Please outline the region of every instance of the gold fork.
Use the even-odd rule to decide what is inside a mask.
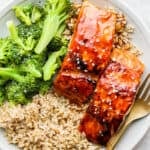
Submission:
[[[140,88],[139,89],[138,94],[137,94],[135,103],[132,108],[129,114],[124,122],[120,128],[113,136],[110,140],[107,145],[107,150],[113,150],[115,146],[118,142],[121,137],[129,125],[135,121],[142,118],[148,116],[146,115],[150,114],[150,104],[149,106],[150,98],[150,74],[148,74],[148,75],[144,81],[143,82]]]

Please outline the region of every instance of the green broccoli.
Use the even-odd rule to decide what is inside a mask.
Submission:
[[[12,81],[12,79],[18,81],[19,82],[23,82],[24,80],[24,76],[23,76],[20,74],[19,74],[18,70],[14,68],[4,67],[0,67],[0,77],[3,78],[11,79]]]
[[[5,39],[0,39],[0,64],[6,65],[6,67],[9,63],[9,65],[12,64],[10,65],[16,64],[20,64],[24,58],[25,57],[29,56],[31,52],[29,54],[29,51],[23,50],[22,47],[21,47],[12,40],[13,39],[7,38],[3,38]]]
[[[25,104],[29,102],[36,93],[37,95],[40,91],[41,94],[44,94],[49,90],[51,83],[50,81],[46,82],[40,79],[34,78],[31,74],[27,74],[21,82],[14,81],[14,80],[8,83],[8,84],[5,89],[6,89],[6,96],[7,100],[13,104]]]
[[[43,21],[37,23],[35,24],[30,25],[32,26],[28,26],[24,24],[20,24],[17,26],[18,32],[18,36],[24,39],[26,39],[26,38],[31,36],[34,38],[32,39],[38,40],[40,38],[42,31]]]
[[[11,82],[7,85],[5,89],[6,91],[6,99],[12,104],[28,104],[26,103],[30,100],[28,99],[27,99],[23,91],[22,90],[21,86],[18,86],[18,83],[14,81]]]
[[[18,49],[17,47],[10,39],[6,38],[4,39],[0,39],[0,62],[1,64],[5,64],[9,63],[13,58],[13,61],[17,62],[20,61],[20,56],[19,58],[20,52],[18,54]]]
[[[46,82],[45,82],[42,80],[35,80],[34,82],[34,80],[31,82],[26,82],[31,84],[19,83],[15,81],[9,82],[5,89],[6,93],[6,95],[0,91],[0,97],[1,95],[4,96],[0,98],[0,102],[2,105],[5,99],[6,99],[12,104],[26,104],[32,100],[32,98],[34,95],[39,93],[40,91],[40,94],[44,94],[49,90],[51,83],[50,81]],[[30,77],[28,75],[28,81],[31,81]]]
[[[28,73],[24,78],[25,79],[21,82],[18,82],[18,86],[21,86],[22,90],[26,95],[26,97],[31,98],[31,97],[39,92],[40,87],[39,83],[40,85],[39,79],[34,77],[33,75]]]
[[[24,58],[24,59],[21,64],[14,67],[11,66],[11,65],[7,67],[0,67],[0,77],[6,77],[10,79],[17,80],[18,82],[22,81],[24,77],[20,76],[23,74],[28,73],[33,74],[31,75],[37,78],[43,77],[42,76],[42,68],[46,60],[46,54],[44,53],[40,55],[32,54],[31,56]]]
[[[65,38],[57,36],[56,35],[48,45],[47,47],[48,51],[52,52],[55,51],[59,50],[62,46],[63,46],[67,47],[68,43],[68,42]]]
[[[7,26],[9,30],[10,34],[10,38],[18,45],[24,50],[28,51],[33,50],[34,47],[36,43],[35,38],[34,40],[32,36],[30,36],[25,39],[21,39],[18,35],[18,31],[14,23],[12,22],[14,21],[8,21],[7,24]]]
[[[44,82],[42,78],[39,82],[40,84],[40,86],[39,93],[43,95],[48,92],[48,91],[50,88],[52,84],[52,80],[45,81]]]
[[[61,57],[62,57],[66,54],[67,50],[67,49],[66,47],[62,47],[59,51],[54,52],[50,55],[43,68],[43,75],[44,81],[50,80],[55,73],[58,68],[60,67],[61,63]]]
[[[23,74],[25,73],[23,73],[24,71],[14,68],[7,68],[9,67],[5,68],[7,67],[4,68],[0,67],[0,77],[2,78],[6,78],[10,80],[14,80],[18,82],[19,83],[25,84],[25,86],[29,86],[27,85],[34,83],[32,82],[36,80],[36,78],[30,73]]]
[[[18,86],[20,86],[26,97],[26,98],[30,100],[35,94],[40,94],[38,93],[44,94],[49,90],[51,83],[50,79],[49,81],[43,81],[43,79],[41,78],[35,78],[35,77],[28,73],[25,77],[24,81],[22,82],[18,82]]]
[[[19,69],[23,71],[23,72],[27,72],[30,73],[35,77],[39,78],[43,75],[42,74],[38,67],[37,62],[33,60],[27,59],[24,64],[21,65]]]
[[[30,18],[32,9],[32,5],[28,4],[30,5],[20,6],[15,6],[13,9],[17,18],[21,21],[25,23],[27,25],[31,25],[32,23]]]
[[[51,86],[53,79],[53,77],[59,67],[64,56],[66,54],[68,42],[62,35],[63,31],[65,30],[66,26],[65,20],[69,16],[70,2],[69,0],[47,0],[43,8],[39,6],[34,6],[33,4],[22,6],[18,6],[14,7],[14,11],[17,17],[22,23],[16,27],[12,20],[7,22],[7,26],[9,30],[10,35],[6,38],[0,39],[0,105],[6,100],[13,104],[25,104],[29,102],[36,93],[44,94],[48,91]]]
[[[52,39],[54,38],[58,31],[60,32],[59,28],[60,29],[61,27],[61,31],[62,33],[65,26],[65,20],[67,19],[68,15],[68,11],[70,8],[70,1],[68,0],[47,0],[45,5],[45,9],[44,9],[47,14],[45,19],[44,22],[42,33],[39,41],[35,48],[35,52],[38,54],[39,54],[43,51],[44,51],[47,46]]]
[[[35,23],[39,21],[43,15],[41,12],[43,12],[41,7],[37,6],[33,6],[31,17],[32,24],[33,23]]]
[[[22,71],[23,72],[31,73],[33,76],[38,78],[42,77],[42,66],[43,66],[46,59],[46,55],[42,54],[44,55],[40,54],[42,55],[33,55],[30,57],[25,59],[19,67],[18,70]]]
[[[8,80],[9,79],[5,77],[1,78],[3,77],[0,77],[0,90],[1,88],[1,87],[5,85]]]
[[[1,39],[0,40],[0,64],[20,64],[23,60],[24,58],[29,56],[33,54],[34,53],[33,48],[34,50],[35,45],[39,38],[41,34],[42,28],[42,22],[38,22],[37,24],[34,24],[30,26],[27,26],[23,24],[20,24],[20,25],[16,27],[12,21],[10,21],[7,23],[10,33],[10,37],[5,38]]]
[[[17,18],[22,22],[26,24],[28,26],[29,26],[33,23],[35,23],[40,20],[43,15],[42,11],[43,13],[43,11],[41,7],[40,6],[36,6],[32,4],[27,4],[29,5],[23,5],[15,6],[13,9]]]
[[[9,101],[13,103],[14,102],[15,104],[20,103],[20,104],[24,104],[30,101],[33,96],[39,92],[41,86],[39,80],[33,76],[31,75],[33,74],[27,74],[24,76],[19,74],[18,72],[17,76],[16,73],[11,72],[11,74],[15,75],[15,76],[12,81],[10,79],[10,82],[5,86],[6,92],[6,96]],[[9,75],[10,78],[13,76]]]
[[[0,90],[1,88],[0,93],[0,106],[4,103],[5,99],[5,93],[4,95],[5,92],[3,88],[3,87],[0,86]]]
[[[6,39],[0,39],[0,63],[3,63],[1,64],[6,63],[7,63],[7,60],[9,60],[5,58],[5,55],[8,53],[5,53],[8,47],[9,43],[10,42]]]

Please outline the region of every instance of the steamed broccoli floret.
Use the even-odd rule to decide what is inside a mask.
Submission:
[[[8,46],[9,48],[9,41],[6,39],[0,39],[0,63],[7,63],[8,59],[5,58],[5,56],[7,53],[6,54],[7,51],[7,47],[9,50]]]
[[[37,61],[29,59],[28,58],[25,62],[24,60],[24,64],[21,65],[19,69],[23,71],[23,72],[27,72],[30,73],[35,77],[40,78],[42,76],[41,69],[39,66]]]
[[[68,42],[65,38],[57,36],[55,36],[49,44],[47,48],[49,52],[50,50],[52,52],[53,51],[57,51],[58,50],[63,46],[67,47],[68,43]]]
[[[4,103],[5,99],[5,93],[4,95],[5,92],[2,86],[0,86],[0,90],[1,88],[0,93],[0,106]]]
[[[23,91],[22,90],[21,86],[18,86],[18,83],[14,81],[11,82],[7,85],[5,91],[6,89],[6,99],[12,104],[25,104],[30,100],[28,99],[27,99]]]
[[[13,9],[17,18],[22,22],[29,26],[33,23],[34,23],[40,20],[43,14],[42,12],[43,12],[42,8],[39,6],[31,5],[33,4],[27,4],[29,5],[20,6],[22,5],[17,6],[16,5]]]
[[[30,56],[30,57],[25,59],[22,63],[18,69],[19,70],[23,72],[31,73],[33,76],[38,78],[42,77],[42,66],[43,66],[46,59],[46,55],[45,54],[37,55],[33,54],[35,55]]]
[[[52,39],[56,36],[57,32],[63,32],[63,30],[65,27],[65,21],[68,16],[68,11],[70,8],[70,1],[68,0],[47,0],[45,4],[45,9],[44,9],[47,14],[45,19],[44,22],[42,33],[39,41],[35,48],[35,52],[38,54],[40,54],[47,46]],[[62,30],[59,30],[60,29]]]
[[[39,83],[40,85],[39,79],[34,77],[34,76],[31,75],[33,74],[27,74],[24,78],[23,82],[18,82],[18,86],[20,86],[26,95],[27,98],[30,98],[34,95],[38,93],[40,87]]]
[[[36,93],[37,95],[40,91],[41,94],[44,94],[49,90],[50,86],[51,81],[50,83],[50,81],[46,82],[42,80],[38,79],[34,77],[30,74],[26,74],[28,75],[24,76],[24,80],[21,82],[13,81],[9,82],[9,83],[6,87],[6,97],[8,101],[14,104],[25,104],[29,102]]]
[[[43,68],[43,76],[45,77],[43,77],[45,81],[50,80],[53,75],[55,74],[56,70],[60,67],[61,63],[61,58],[66,54],[67,50],[67,49],[66,47],[62,47],[59,51],[54,52],[51,54],[50,55]]]
[[[31,101],[31,100],[34,95],[39,93],[40,91],[40,94],[44,94],[49,90],[51,83],[50,81],[44,82],[46,81],[40,80],[38,80],[34,78],[31,76],[27,76],[25,80],[27,81],[25,82],[19,83],[15,81],[13,81],[9,82],[5,89],[6,91],[6,97],[3,92],[2,95],[3,97],[0,98],[0,103],[3,104],[4,100],[7,99],[10,103],[15,104],[26,104]],[[3,91],[0,91],[0,95],[1,97],[1,92]]]
[[[30,56],[32,52],[33,51],[27,51],[23,49],[11,39],[7,38],[3,39],[0,39],[0,64],[6,65],[7,66],[9,64],[19,64],[23,61],[24,57]]]
[[[46,81],[46,82],[41,79],[43,78],[36,78],[33,76],[31,76],[33,75],[29,73],[24,77],[24,81],[22,82],[18,82],[18,86],[22,88],[21,89],[24,93],[26,97],[26,98],[30,100],[34,95],[39,93],[44,94],[48,91],[50,87],[51,81]]]
[[[5,85],[5,84],[8,80],[9,79],[5,77],[1,78],[3,77],[0,77],[0,89],[1,87],[1,86]]]
[[[33,50],[34,47],[36,43],[35,39],[31,36],[30,36],[25,39],[20,39],[22,38],[18,36],[18,31],[14,23],[12,22],[14,21],[8,21],[7,24],[7,26],[9,30],[10,34],[10,38],[19,46],[24,50],[28,51]]]
[[[40,87],[39,86],[37,81],[38,79],[34,77],[31,73],[27,73],[25,74],[23,73],[24,71],[18,69],[12,68],[0,68],[0,77],[5,78],[7,77],[7,79],[15,81],[19,84],[16,84],[21,87],[22,91],[24,91],[26,94],[28,91],[32,92],[39,89],[36,87]]]
[[[7,99],[11,102],[16,104],[20,103],[18,104],[25,104],[30,101],[33,96],[38,93],[40,88],[39,84],[38,79],[35,78],[30,74],[27,75],[23,77],[25,78],[23,80],[18,82],[19,81],[11,81],[6,87],[6,91]]]
[[[3,78],[11,79],[12,81],[12,79],[18,81],[19,82],[23,82],[24,80],[24,76],[21,76],[18,71],[18,70],[14,68],[4,67],[6,68],[2,67],[4,68],[0,67],[0,77]]]
[[[23,53],[23,52],[19,46],[17,45],[11,40],[7,38],[3,39],[0,39],[0,63],[3,64],[14,63],[18,64],[21,60]]]
[[[31,91],[31,92],[40,89],[37,87],[41,87],[40,86],[38,82],[39,80],[40,82],[39,75],[38,77],[36,76],[35,78],[35,75],[39,74],[38,75],[41,73],[37,68],[37,72],[35,73],[34,74],[31,70],[31,72],[28,70],[27,72],[27,68],[30,66],[26,66],[26,69],[24,65],[24,68],[26,70],[22,70],[22,66],[16,69],[17,68],[7,68],[9,67],[5,68],[7,67],[4,68],[0,67],[0,75],[1,79],[5,79],[6,78],[8,80],[12,80],[18,82],[18,87],[20,84],[24,92],[25,91]],[[39,69],[42,69],[42,67],[40,66],[41,68]]]
[[[39,83],[40,83],[40,86],[39,93],[43,95],[48,92],[48,91],[50,88],[52,84],[52,80],[44,81],[43,82],[43,78]]]
[[[28,37],[32,36],[34,40],[35,38],[36,40],[40,38],[42,30],[43,22],[38,22],[40,23],[33,24],[30,26],[24,25],[26,24],[21,24],[17,26],[18,30],[18,33],[19,37],[26,39]]]
[[[31,23],[32,23],[30,18],[32,10],[32,5],[26,5],[24,6],[15,6],[13,9],[17,18],[22,22],[23,22],[27,25],[31,25]]]
[[[35,23],[40,20],[43,14],[40,12],[43,12],[42,8],[38,6],[33,6],[31,17],[32,24],[33,23]]]
[[[24,80],[24,78],[25,77],[21,76],[27,73],[30,73],[33,77],[37,78],[41,78],[42,76],[42,68],[46,60],[46,54],[44,53],[40,55],[32,54],[31,56],[24,58],[24,59],[20,65],[13,67],[11,65],[7,67],[0,67],[0,77],[7,77],[8,79],[12,79],[17,81],[20,82]]]
[[[18,76],[20,76],[19,80],[17,77],[13,78],[13,80],[8,83],[5,89],[6,89],[6,94],[8,101],[13,102],[16,104],[20,103],[21,104],[25,104],[30,101],[33,96],[38,93],[41,85],[40,84],[39,80],[33,76],[31,75],[33,74],[26,74],[25,76],[21,75],[18,72]],[[13,72],[12,73],[13,75]]]

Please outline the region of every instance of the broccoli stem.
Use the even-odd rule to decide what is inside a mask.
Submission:
[[[0,106],[4,103],[5,99],[5,95],[3,90],[1,88],[0,93]]]
[[[5,49],[9,43],[8,39],[7,41],[6,39],[5,42],[0,45],[0,60],[3,60],[5,56],[4,52],[5,50]]]
[[[21,18],[22,21],[25,22],[26,25],[30,26],[32,24],[29,16],[25,15],[25,13],[24,13],[22,8],[20,7],[16,7],[12,8],[14,9],[16,16],[16,17]]]
[[[61,23],[58,16],[53,14],[52,16],[50,15],[48,16],[44,22],[43,30],[39,41],[35,49],[35,53],[39,54],[43,52],[46,48],[47,46],[50,42],[55,36],[57,33],[58,30],[60,32],[58,33],[59,35],[63,32],[65,28],[64,29],[64,24],[63,27],[59,27],[61,26]],[[64,20],[67,18],[63,18]],[[61,30],[58,29],[61,28]]]
[[[14,42],[20,46],[20,48],[21,46],[23,50],[29,51],[33,49],[35,45],[35,41],[36,42],[32,37],[33,36],[29,36],[24,42],[18,35],[18,31],[14,23],[12,22],[14,21],[8,21],[7,24],[8,29],[9,29],[11,39],[15,41]]]
[[[27,67],[24,66],[19,68],[20,71],[30,73],[35,77],[38,78],[42,77],[42,75],[40,71],[38,70],[31,64],[31,66]]]
[[[64,30],[65,20],[67,19],[68,15],[68,9],[70,6],[70,4],[68,0],[60,0],[62,1],[57,0],[53,1],[54,0],[47,0],[47,7],[45,8],[47,13],[48,13],[44,21],[44,23],[42,33],[39,41],[36,47],[35,48],[35,53],[39,54],[45,50],[48,45],[58,32],[60,32],[57,34],[61,35]]]
[[[31,19],[32,23],[35,23],[40,20],[40,19],[42,15],[40,11],[37,7],[33,7],[32,14],[31,15]]]
[[[0,86],[2,86],[9,80],[5,77],[1,78],[0,79]]]
[[[35,51],[38,55],[39,54],[46,48],[48,44],[52,39],[55,35],[57,31],[59,26],[59,22],[56,15],[56,18],[52,15],[53,16],[49,15],[47,15],[49,16],[45,19],[43,28],[41,36],[39,41],[35,49]]]
[[[19,74],[18,73],[16,70],[17,69],[9,68],[2,68],[1,66],[0,71],[0,76],[6,78],[13,79],[19,82],[23,82],[24,80],[24,76],[22,76]]]
[[[22,47],[24,48],[22,49],[26,49],[25,45],[24,45],[22,40],[19,38],[18,33],[18,32],[14,23],[12,22],[14,21],[8,21],[7,24],[8,30],[9,28],[10,36],[16,43]]]
[[[66,27],[66,24],[65,24],[61,25],[61,26],[57,31],[56,36],[61,37],[62,34]]]
[[[58,68],[59,68],[61,63],[60,58],[65,55],[67,50],[66,49],[65,47],[62,47],[59,51],[55,52],[52,53],[49,57],[47,61],[43,67],[43,75],[44,81],[50,80],[55,73]]]

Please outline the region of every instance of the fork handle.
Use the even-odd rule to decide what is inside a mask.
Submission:
[[[129,124],[128,123],[127,121],[124,125],[123,123],[123,125],[112,137],[109,141],[107,145],[107,150],[113,150],[115,146],[118,142],[121,137],[127,128]]]

